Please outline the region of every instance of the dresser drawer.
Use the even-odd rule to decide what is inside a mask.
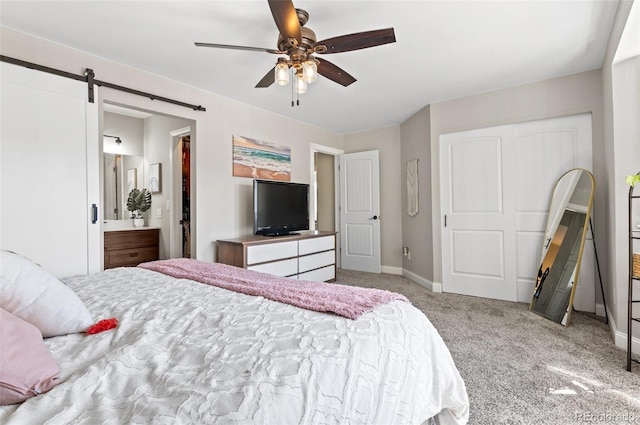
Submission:
[[[247,259],[246,263],[249,265],[270,261],[295,257],[298,255],[298,241],[288,241],[286,242],[280,242],[268,244],[255,245],[247,247]]]
[[[308,255],[299,257],[299,272],[301,273],[326,266],[335,264],[335,250],[330,250],[332,251],[327,251],[316,254]]]
[[[238,238],[217,241],[216,261],[222,263],[283,277],[288,277],[294,279],[303,279],[317,281],[336,280],[336,232],[311,231],[280,237],[267,237],[260,235],[251,235]]]
[[[298,254],[301,255],[330,250],[335,250],[335,238],[332,234],[332,236],[328,236],[320,237],[313,238],[303,239],[299,241],[299,250]]]
[[[270,274],[272,275],[284,277],[296,275],[298,271],[298,263],[296,258],[291,258],[291,259],[273,262],[252,266],[247,267],[248,270],[252,270]]]
[[[107,256],[107,264],[105,264],[105,268],[109,268],[127,266],[135,266],[143,262],[158,260],[158,247],[142,247],[140,248],[113,250],[108,251]]]
[[[324,267],[320,269],[313,270],[308,272],[299,274],[298,278],[299,280],[318,281],[318,282],[335,280],[335,264],[330,266]]]

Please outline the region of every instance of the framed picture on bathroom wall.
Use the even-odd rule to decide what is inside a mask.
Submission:
[[[137,170],[136,168],[132,168],[127,170],[127,194],[131,192],[131,190],[136,189],[137,189]]]
[[[150,193],[160,193],[162,190],[162,182],[161,163],[156,163],[149,166],[149,185],[148,190],[149,188]]]

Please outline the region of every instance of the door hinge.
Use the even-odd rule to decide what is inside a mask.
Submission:
[[[447,216],[445,213],[444,218],[444,227],[447,227]]]

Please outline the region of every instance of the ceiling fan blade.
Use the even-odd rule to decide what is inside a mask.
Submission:
[[[395,34],[393,28],[382,29],[339,36],[319,41],[314,46],[326,46],[326,51],[317,50],[317,53],[327,54],[344,52],[368,48],[395,42]]]
[[[315,59],[319,61],[317,72],[327,78],[333,81],[346,87],[353,83],[357,80],[352,76],[342,69],[330,62],[316,57]]]
[[[279,50],[255,47],[243,46],[231,45],[210,43],[196,42],[195,41],[195,45],[199,47],[208,47],[229,49],[251,51],[257,51],[270,53],[277,54],[287,54]]]
[[[255,88],[265,88],[271,86],[275,81],[275,67],[274,67],[267,73],[264,76],[256,85]]]
[[[295,39],[299,45],[302,41],[300,24],[298,18],[295,8],[291,0],[269,0],[268,2],[275,22],[280,34],[286,39]]]

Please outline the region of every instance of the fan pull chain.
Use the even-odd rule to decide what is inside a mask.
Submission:
[[[292,82],[291,87],[291,107],[294,107],[294,88],[295,84],[294,83],[293,84],[295,75],[293,72],[293,68],[289,68],[290,74],[290,81]]]

